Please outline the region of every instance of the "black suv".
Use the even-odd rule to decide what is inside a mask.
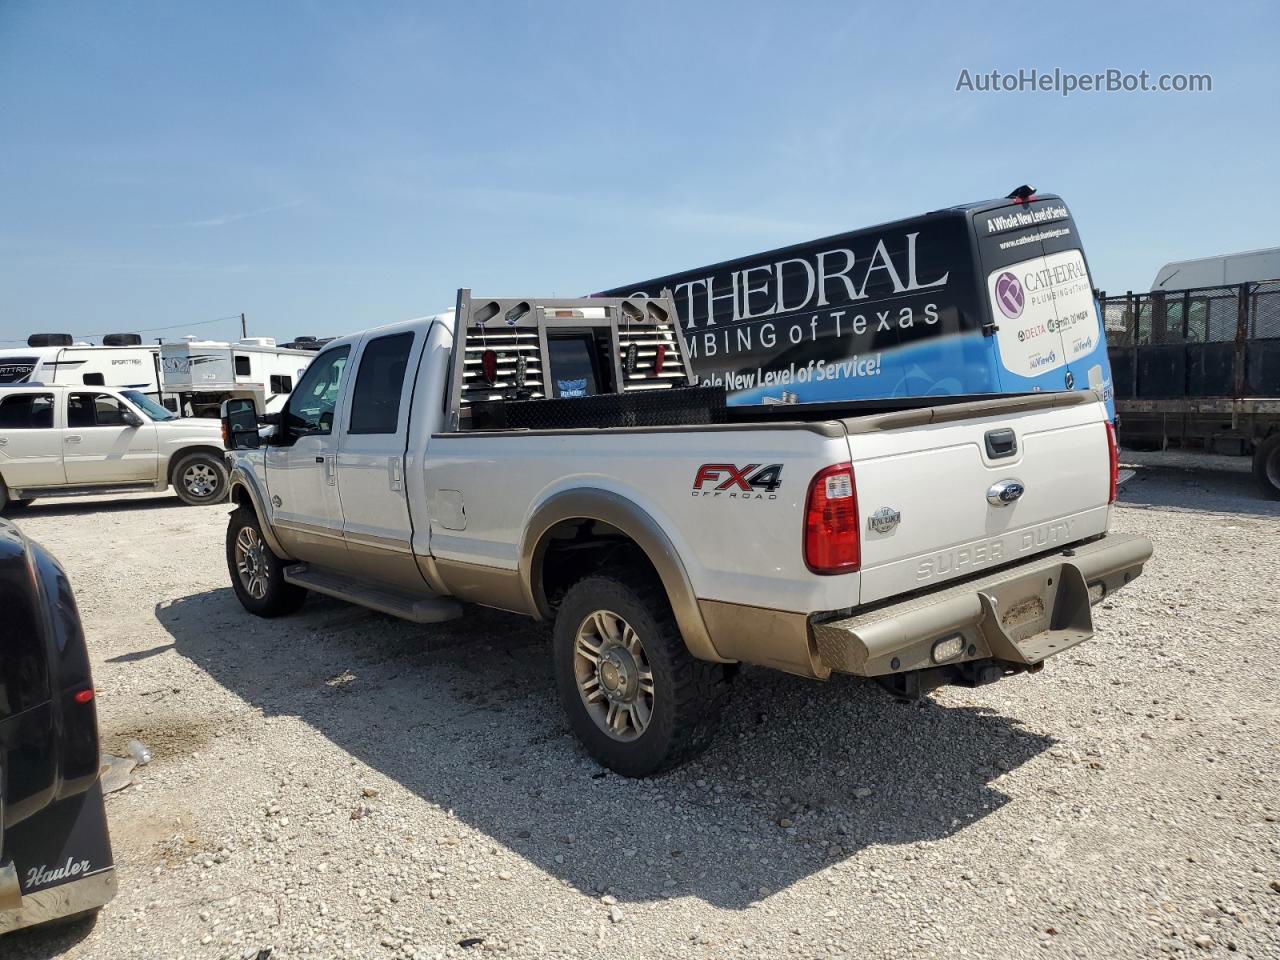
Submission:
[[[116,882],[99,780],[100,762],[95,703],[87,649],[75,600],[65,571],[50,553],[25,538],[15,526],[0,518],[0,933],[52,919],[97,909],[114,895]]]

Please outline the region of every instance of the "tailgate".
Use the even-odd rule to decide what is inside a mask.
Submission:
[[[1105,408],[1092,391],[989,400],[846,423],[862,525],[860,604],[868,604],[1013,562],[1105,532],[1109,518],[1110,458]]]

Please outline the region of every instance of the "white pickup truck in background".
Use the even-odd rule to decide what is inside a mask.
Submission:
[[[171,486],[185,503],[199,505],[218,503],[227,496],[227,475],[220,424],[216,420],[181,418],[138,390],[25,383],[0,386],[0,510],[28,505],[34,498],[100,495],[164,490]]]
[[[262,617],[292,612],[310,589],[422,623],[453,618],[470,602],[555,621],[552,656],[563,705],[578,736],[594,758],[622,774],[641,776],[672,766],[708,742],[738,663],[753,663],[823,680],[836,672],[875,677],[898,696],[915,697],[943,683],[980,684],[1025,671],[1092,636],[1091,606],[1140,574],[1152,551],[1149,540],[1106,534],[1115,495],[1116,447],[1104,405],[1093,392],[725,409],[720,388],[690,387],[686,349],[669,298],[562,300],[476,299],[463,289],[455,311],[335,339],[315,358],[266,438],[251,407],[231,400],[224,410],[234,503],[225,546],[231,579],[242,605]]]

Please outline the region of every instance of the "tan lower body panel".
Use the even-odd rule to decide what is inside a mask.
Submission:
[[[764,666],[807,677],[826,679],[832,671],[818,657],[809,629],[807,615],[712,600],[699,600],[698,604],[709,635],[716,650],[721,656],[733,660]]]
[[[458,561],[434,558],[434,571],[448,595],[464,601],[531,616],[538,617],[537,611],[531,609],[519,570],[500,568]]]

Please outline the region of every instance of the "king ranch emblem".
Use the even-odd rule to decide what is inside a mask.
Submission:
[[[740,467],[734,464],[704,464],[698,467],[693,482],[692,497],[724,497],[743,500],[774,500],[781,483],[782,464],[778,463],[766,465],[751,463]]]

